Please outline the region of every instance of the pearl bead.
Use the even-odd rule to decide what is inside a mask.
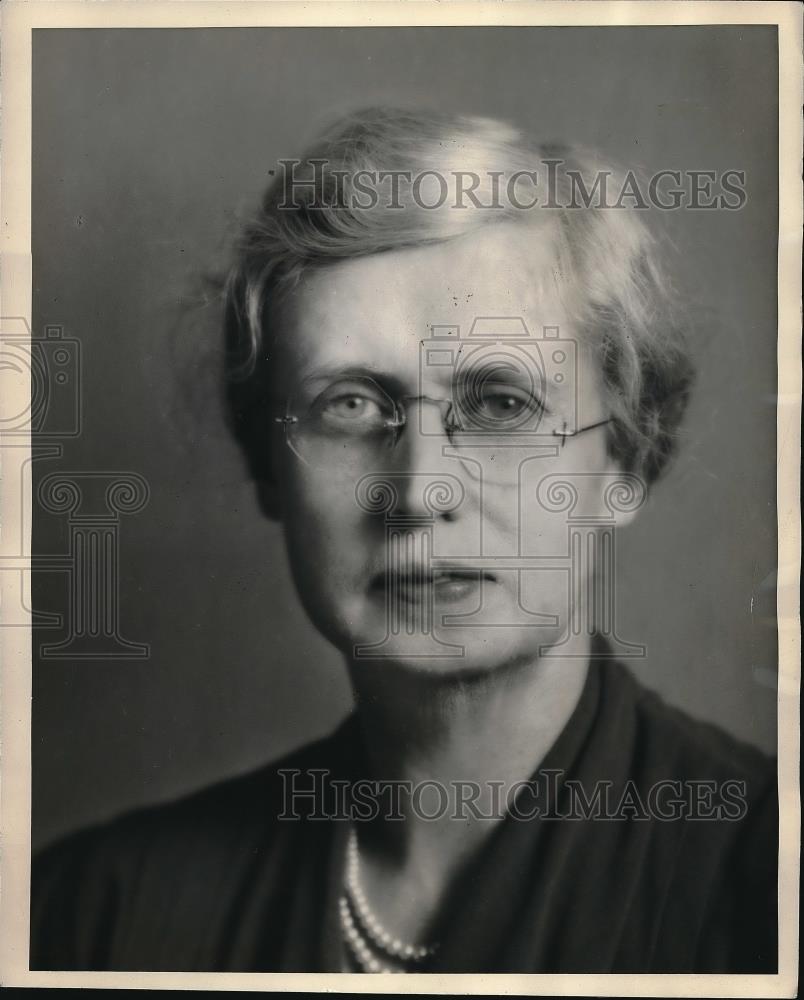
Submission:
[[[390,968],[379,962],[371,952],[369,942],[397,960],[417,963],[433,954],[438,946],[417,947],[392,936],[381,924],[369,905],[359,879],[359,861],[357,837],[354,829],[351,829],[347,846],[346,886],[347,896],[340,897],[339,904],[344,935],[361,965],[369,971],[389,973],[405,971]],[[367,942],[351,913],[353,909],[368,937]]]

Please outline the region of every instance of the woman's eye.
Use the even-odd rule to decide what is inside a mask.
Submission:
[[[482,406],[488,415],[503,420],[540,412],[542,407],[539,401],[533,396],[516,393],[509,390],[499,389],[501,390],[487,390],[483,393]]]
[[[519,411],[522,407],[522,401],[510,395],[494,394],[486,397],[485,404],[487,408],[494,410],[502,414],[508,414]]]
[[[348,394],[329,400],[324,411],[331,416],[342,420],[353,421],[376,421],[381,419],[383,415],[380,407],[376,401],[365,396],[354,394]]]

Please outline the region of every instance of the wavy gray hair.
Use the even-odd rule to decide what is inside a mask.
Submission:
[[[673,453],[694,375],[677,309],[661,267],[659,245],[636,208],[577,205],[579,176],[587,192],[605,171],[612,184],[623,183],[624,172],[577,148],[536,143],[512,125],[489,118],[373,107],[339,119],[303,157],[269,184],[258,212],[243,228],[224,287],[227,399],[233,431],[245,449],[254,477],[270,479],[269,426],[265,407],[273,337],[271,309],[307,271],[353,257],[447,241],[504,221],[532,227],[537,240],[549,225],[556,247],[555,277],[576,328],[599,353],[609,417],[608,448],[621,467],[651,483],[659,477]],[[384,203],[363,207],[354,179],[381,171],[401,171],[407,176],[455,177],[470,170],[481,179],[473,202],[457,210],[450,197],[437,207],[426,207],[410,180],[400,179],[395,208]],[[534,189],[524,183],[538,165],[552,161],[551,191],[557,206],[523,210],[523,201]],[[328,164],[317,191],[299,184],[315,178],[315,160]],[[491,193],[496,193],[499,207],[487,208]]]

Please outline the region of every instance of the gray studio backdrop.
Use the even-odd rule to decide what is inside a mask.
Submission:
[[[549,138],[576,140],[642,169],[744,169],[748,199],[742,211],[665,212],[665,224],[679,251],[676,278],[697,327],[694,350],[702,372],[687,424],[687,449],[634,525],[620,534],[619,630],[622,638],[647,644],[648,657],[631,667],[669,700],[770,751],[776,739],[775,488],[777,129],[775,28],[738,27],[395,29],[36,30],[33,43],[33,230],[34,326],[37,337],[51,324],[80,344],[82,433],[62,441],[62,455],[37,462],[37,483],[52,472],[136,473],[149,485],[148,504],[139,513],[116,513],[116,562],[106,568],[119,582],[119,632],[127,641],[149,645],[148,659],[62,659],[40,656],[39,647],[69,638],[67,630],[38,628],[34,634],[33,735],[33,843],[138,804],[160,800],[253,766],[327,731],[349,710],[350,696],[340,657],[309,627],[292,591],[279,528],[261,518],[240,457],[223,428],[215,381],[217,339],[213,311],[191,305],[202,275],[218,265],[236,220],[254,204],[278,158],[297,155],[323,118],[340,109],[382,102],[429,106],[508,118]],[[54,560],[69,551],[74,515],[36,509],[33,550],[53,564],[34,578],[35,609],[66,615],[71,577]]]

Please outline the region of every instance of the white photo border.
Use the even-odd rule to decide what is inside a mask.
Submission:
[[[785,2],[675,2],[610,2],[519,0],[503,3],[451,0],[317,0],[313,2],[241,0],[137,0],[133,2],[6,0],[2,10],[2,226],[0,237],[0,316],[31,318],[31,120],[32,30],[39,28],[139,28],[277,26],[643,25],[776,24],[779,31],[780,184],[777,451],[779,689],[778,694],[778,769],[780,806],[779,899],[779,973],[771,975],[412,975],[401,977],[343,974],[95,972],[28,971],[31,786],[31,629],[0,627],[2,830],[2,908],[0,912],[0,981],[5,986],[382,993],[741,997],[794,997],[797,991],[800,822],[799,769],[800,618],[799,613],[800,545],[801,300],[802,243],[802,6]],[[20,472],[30,456],[30,441],[23,441],[4,458],[0,502],[1,544],[25,531],[26,558],[30,559],[30,517],[19,527],[19,495],[23,491],[23,516],[32,503]],[[0,420],[29,406],[31,383],[24,372],[7,379],[12,391],[0,400]],[[30,607],[30,573],[3,574],[0,610],[10,602]]]

